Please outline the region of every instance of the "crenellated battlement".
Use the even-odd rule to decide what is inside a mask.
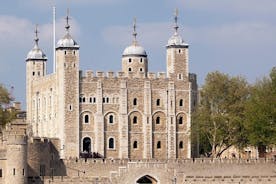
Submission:
[[[267,159],[263,158],[255,159],[220,159],[204,158],[184,159],[167,159],[163,160],[153,159],[142,159],[138,160],[128,159],[94,159],[86,158],[88,159],[82,158],[78,158],[80,159],[74,158],[67,158],[63,160],[63,161],[68,164],[73,163],[78,163],[83,164],[81,163],[94,164],[127,164],[131,163],[131,164],[135,163],[140,164],[148,164],[152,163],[157,164],[205,164],[215,164],[213,165],[220,164],[234,164],[232,165],[241,164],[263,164],[270,163],[275,164],[276,160],[274,159]]]
[[[129,73],[121,72],[115,72],[111,71],[107,72],[98,71],[94,72],[92,70],[88,70],[84,72],[82,71],[78,72],[80,73],[80,78],[83,82],[95,79],[95,80],[100,78],[109,79],[135,79],[148,79],[152,80],[159,79],[166,79],[167,77],[165,72],[160,72],[156,73],[152,72],[144,73],[146,72],[139,72],[138,74],[133,72],[127,72]]]

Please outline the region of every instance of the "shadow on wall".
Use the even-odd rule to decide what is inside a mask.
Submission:
[[[33,138],[28,144],[28,177],[29,183],[43,183],[44,177],[45,176],[51,177],[58,176],[66,176],[66,168],[64,162],[59,157],[58,149],[59,145],[59,140],[57,139],[47,139]]]

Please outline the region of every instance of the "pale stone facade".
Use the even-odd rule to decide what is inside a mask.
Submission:
[[[60,146],[59,150],[61,158],[78,158],[82,152],[98,153],[106,158],[135,159],[164,159],[191,158],[190,127],[190,117],[194,104],[189,102],[196,100],[197,87],[195,74],[189,74],[188,46],[181,38],[176,29],[174,34],[170,39],[167,46],[167,72],[152,73],[148,72],[148,60],[146,52],[143,47],[139,46],[136,40],[136,24],[134,28],[134,40],[131,46],[126,48],[122,57],[122,71],[117,73],[111,72],[106,73],[88,71],[84,73],[79,70],[79,47],[69,34],[69,26],[67,21],[67,33],[64,38],[60,39],[56,48],[56,56],[55,73],[47,74],[46,69],[47,58],[38,47],[38,37],[34,48],[28,55],[26,61],[27,71],[27,121],[32,127],[32,137],[39,137],[56,138],[60,140]]]

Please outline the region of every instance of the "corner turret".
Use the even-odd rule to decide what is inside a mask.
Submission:
[[[146,52],[144,48],[138,44],[137,40],[136,23],[136,19],[134,19],[133,30],[133,40],[132,45],[128,46],[124,51],[122,57],[122,71],[126,73],[134,73],[132,74],[137,75],[140,73],[147,73],[148,71],[148,61]]]
[[[189,45],[186,43],[184,41],[178,32],[179,27],[178,24],[178,10],[176,10],[174,19],[175,23],[174,29],[176,29],[174,33],[168,41],[168,43],[166,47],[167,51],[167,75],[169,78],[173,78],[179,80],[183,80],[184,78],[188,79],[189,70],[188,66],[189,62],[189,58],[188,51]]]
[[[79,157],[79,146],[76,142],[76,140],[79,140],[79,80],[79,46],[69,33],[70,28],[69,21],[69,11],[68,9],[66,20],[66,24],[65,28],[66,30],[66,34],[63,38],[58,41],[56,49],[56,74],[58,79],[58,87],[57,91],[60,96],[58,104],[58,107],[60,115],[57,122],[59,122],[58,127],[58,135],[61,141],[60,150],[60,156],[62,159],[72,157]]]

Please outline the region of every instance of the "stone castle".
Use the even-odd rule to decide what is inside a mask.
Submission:
[[[122,71],[117,73],[111,72],[106,73],[88,71],[83,75],[79,68],[79,46],[69,33],[70,28],[67,15],[66,33],[64,37],[58,41],[56,49],[56,57],[55,72],[51,74],[46,74],[47,57],[38,46],[38,40],[36,36],[34,48],[29,52],[26,60],[27,116],[27,122],[32,126],[32,137],[39,137],[56,138],[60,140],[59,152],[62,159],[79,157],[81,153],[98,153],[105,158],[136,159],[164,159],[191,158],[190,127],[190,114],[196,102],[197,90],[196,75],[189,73],[188,45],[183,40],[178,32],[177,16],[175,26],[175,32],[168,42],[167,47],[167,72],[155,74],[148,71],[148,60],[146,50],[139,45],[136,39],[136,24],[134,22],[133,43],[125,49],[122,55]]]
[[[38,33],[36,29],[35,47],[28,53],[26,60],[26,87],[27,117],[19,118],[9,126],[0,137],[0,184],[50,183],[55,184],[100,183],[138,183],[166,184],[171,183],[270,183],[276,180],[275,160],[245,160],[195,159],[190,136],[191,114],[197,103],[197,88],[196,75],[189,72],[189,45],[184,42],[178,31],[177,14],[175,18],[174,32],[166,47],[167,55],[167,72],[152,73],[148,71],[148,60],[146,50],[137,43],[136,22],[133,27],[133,43],[122,52],[122,71],[117,73],[111,72],[104,73],[88,71],[84,73],[79,70],[79,46],[70,34],[69,18],[67,14],[65,36],[58,41],[55,52],[55,66],[53,74],[47,74],[46,68],[47,58],[38,45]]]

